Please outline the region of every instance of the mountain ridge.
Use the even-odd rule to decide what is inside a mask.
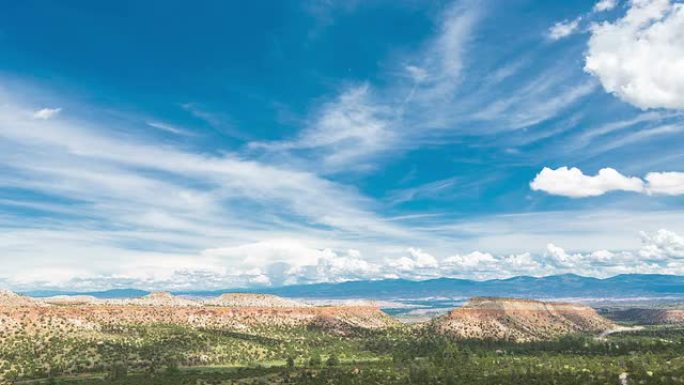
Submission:
[[[197,290],[171,291],[175,295],[199,296],[203,297],[216,296],[228,293],[252,293],[269,294],[292,298],[369,298],[385,299],[396,298],[415,299],[427,297],[462,297],[491,296],[549,298],[582,297],[594,298],[601,297],[612,298],[636,296],[684,296],[684,276],[656,274],[624,274],[606,278],[587,277],[573,274],[565,274],[540,277],[522,276],[481,281],[455,278],[438,278],[416,281],[400,279],[350,281],[339,283],[321,283],[291,286],[208,290]],[[133,298],[149,295],[151,291],[128,288],[89,292],[49,290],[25,291],[20,293],[33,297],[46,297],[62,295],[87,295],[99,298]]]

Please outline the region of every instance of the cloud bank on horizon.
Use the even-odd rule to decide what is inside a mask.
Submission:
[[[303,5],[199,4],[187,9],[81,2],[68,9],[57,4],[37,8],[27,0],[0,16],[0,48],[6,57],[0,67],[0,285],[16,289],[58,288],[87,290],[132,286],[151,289],[204,289],[389,278],[425,279],[445,276],[478,279],[571,273],[602,277],[624,273],[684,274],[684,72],[684,2],[660,0],[542,2],[534,0],[446,1],[427,4],[387,2],[346,4],[312,0]],[[42,36],[55,36],[56,45],[43,41]],[[115,15],[128,14],[124,26]]]

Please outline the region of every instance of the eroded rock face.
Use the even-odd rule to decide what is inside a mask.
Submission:
[[[45,306],[42,302],[26,296],[19,295],[13,292],[8,290],[0,289],[0,307],[9,307],[32,306]]]
[[[261,294],[231,293],[227,293],[217,297],[203,301],[203,304],[217,306],[240,307],[266,307],[289,308],[307,307],[307,305],[294,300],[284,298],[272,295]]]
[[[642,324],[660,325],[673,324],[680,324],[684,323],[684,309],[678,308],[632,308],[626,309],[612,311],[605,313],[606,317],[616,321],[631,322]]]
[[[201,306],[201,303],[181,297],[175,296],[167,292],[153,292],[148,295],[143,297],[123,301],[124,304],[147,306],[170,306],[174,307],[191,306]]]
[[[139,298],[101,299],[90,296],[78,295],[72,296],[64,295],[44,298],[35,300],[37,302],[56,305],[126,305],[149,306],[165,306],[182,307],[189,306],[193,307],[202,306],[215,306],[249,308],[288,308],[309,307],[309,305],[293,300],[272,295],[261,294],[235,293],[224,294],[218,297],[210,298],[188,298],[180,296],[175,296],[168,292],[164,292],[158,291]]]
[[[344,330],[385,328],[395,325],[396,321],[378,309],[333,307],[311,308],[251,308],[154,306],[106,305],[84,306],[16,307],[0,307],[0,324],[16,324],[15,328],[20,329],[18,320],[33,325],[40,326],[44,320],[50,320],[54,324],[68,323],[75,326],[82,325],[91,325],[172,324],[202,328],[212,328],[248,330],[254,327],[268,327],[323,326],[319,323],[322,318],[329,321],[337,328],[343,328]]]
[[[253,327],[288,326],[319,327],[326,330],[331,325],[330,331],[385,328],[399,323],[375,306],[312,306],[292,300],[271,295],[257,294],[226,294],[212,299],[193,299],[173,295],[167,292],[154,292],[144,297],[128,299],[100,299],[89,296],[59,296],[37,299],[21,296],[6,290],[0,290],[0,326],[4,325],[14,330],[51,327],[90,329],[114,325],[147,324],[175,324],[193,327],[247,330]]]
[[[69,305],[92,305],[102,302],[96,298],[92,296],[84,295],[76,295],[72,296],[66,295],[58,295],[60,296],[55,296],[43,298],[42,301],[47,304],[54,305],[68,306]]]
[[[587,306],[577,304],[545,302],[505,298],[494,298],[481,297],[471,299],[466,305],[432,321],[429,327],[436,332],[462,338],[510,340],[515,341],[528,341],[549,339],[572,333],[585,332],[599,332],[616,327],[612,322],[602,317],[593,309]]]

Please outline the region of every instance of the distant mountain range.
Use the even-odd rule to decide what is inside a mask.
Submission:
[[[684,298],[684,276],[632,274],[621,275],[603,279],[567,274],[542,277],[519,276],[507,279],[480,281],[462,279],[444,278],[419,281],[400,279],[359,281],[289,286],[270,288],[246,289],[229,289],[209,291],[180,291],[172,293],[177,295],[214,296],[230,292],[275,294],[283,297],[340,299],[359,298],[369,298],[385,300],[396,299],[417,299],[441,297],[450,298],[481,296],[495,296],[537,298],[561,298],[574,297],[597,298],[658,297],[676,296]],[[84,294],[100,298],[129,298],[147,295],[148,291],[133,289],[116,289],[106,291],[88,292],[51,291],[47,290],[22,292],[22,294],[37,297]]]
[[[41,290],[18,292],[21,294],[33,297],[50,297],[60,295],[74,296],[75,295],[87,295],[102,299],[133,298],[142,297],[151,293],[149,291],[134,289],[114,289],[110,290],[85,292],[81,291],[70,291],[48,290]]]

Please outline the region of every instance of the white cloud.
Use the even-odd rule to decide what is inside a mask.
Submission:
[[[436,268],[438,265],[437,259],[430,254],[420,249],[414,248],[409,248],[408,252],[415,264],[415,268]]]
[[[547,37],[552,40],[559,40],[581,31],[586,31],[585,23],[586,25],[585,18],[591,20],[595,13],[605,12],[614,9],[617,5],[619,0],[599,0],[594,6],[591,12],[579,16],[571,20],[566,20],[557,22],[547,30]]]
[[[641,233],[643,245],[638,254],[645,259],[649,260],[666,261],[673,259],[684,260],[684,238],[671,231],[661,229],[653,234]]]
[[[579,198],[599,196],[612,191],[627,191],[650,194],[673,195],[684,195],[684,172],[652,172],[647,174],[643,180],[637,177],[628,177],[611,168],[603,168],[594,176],[585,175],[580,169],[576,168],[561,167],[557,169],[545,167],[537,175],[530,184],[531,189],[537,191],[543,191],[553,195],[557,195],[575,198]]]
[[[488,252],[475,251],[467,254],[459,254],[450,256],[442,260],[440,266],[439,275],[462,278],[479,279],[505,278],[517,275],[522,275],[537,274],[542,275],[548,273],[532,254],[528,252],[519,254],[501,255],[494,255]]]
[[[684,4],[667,0],[632,0],[625,16],[612,22],[599,23],[592,26],[586,59],[585,70],[598,78],[606,91],[629,103],[642,109],[653,108],[663,108],[680,109],[684,108],[684,59],[684,36],[681,32],[684,28]]]
[[[347,89],[337,99],[324,105],[315,117],[313,123],[293,140],[276,142],[254,142],[249,145],[253,148],[280,151],[306,150],[313,151],[320,157],[328,168],[334,169],[347,165],[351,162],[362,161],[366,158],[386,150],[391,147],[395,139],[395,135],[390,128],[391,111],[377,103],[374,99],[369,85],[365,84]]]
[[[558,22],[551,27],[548,31],[548,37],[553,40],[558,40],[569,36],[577,31],[581,20],[581,18],[577,18],[573,20]]]
[[[646,189],[649,193],[669,195],[684,195],[684,172],[651,172],[646,175],[645,179],[647,183]]]
[[[463,71],[466,65],[467,48],[480,15],[481,7],[470,1],[455,1],[443,10],[436,21],[436,33],[416,52],[399,61],[399,65],[389,64],[393,72],[386,77],[389,81],[381,85],[365,83],[344,87],[336,98],[319,106],[309,121],[296,137],[271,142],[255,141],[250,144],[250,148],[264,150],[271,155],[277,155],[285,162],[296,163],[306,159],[314,159],[317,167],[327,173],[366,171],[374,167],[372,162],[397,153],[401,150],[417,146],[413,138],[423,137],[435,128],[430,120],[438,120],[442,114],[452,113],[458,87],[463,79]]]
[[[424,61],[421,65],[427,72],[429,81],[435,86],[441,83],[445,87],[442,91],[449,92],[462,75],[466,53],[466,49],[471,38],[475,24],[480,18],[479,10],[466,2],[462,3],[455,2],[443,13],[440,23],[438,35],[429,45],[423,55]]]
[[[514,130],[529,127],[551,119],[594,91],[596,87],[595,83],[577,79],[567,71],[567,66],[559,66],[540,74],[524,84],[518,86],[514,92],[504,97],[498,97],[488,103],[481,103],[470,115],[471,119],[486,121],[499,127],[494,131],[507,130]]]
[[[410,255],[394,259],[387,259],[386,264],[396,276],[410,276],[415,277],[434,276],[439,266],[438,260],[430,254],[420,249],[414,248],[409,248],[406,252]]]
[[[62,109],[60,108],[45,108],[38,110],[33,113],[33,118],[38,119],[47,120],[55,116],[60,113]]]
[[[447,266],[451,266],[466,269],[474,269],[480,267],[485,267],[493,263],[497,263],[498,261],[494,256],[488,253],[484,253],[479,251],[476,251],[471,253],[463,255],[456,255],[450,256],[444,259],[443,263]]]
[[[531,271],[544,272],[544,274],[573,273],[583,275],[603,277],[619,274],[632,273],[682,274],[684,270],[684,239],[673,232],[661,229],[651,234],[641,232],[642,243],[639,249],[611,251],[605,249],[588,252],[569,253],[561,247],[548,243],[546,253],[533,259],[538,263],[537,268],[531,268]]]
[[[447,178],[404,189],[392,191],[388,192],[388,201],[394,204],[398,204],[416,199],[429,197],[430,198],[436,198],[442,195],[447,195],[452,193],[453,188],[457,186],[460,178],[456,177]]]
[[[545,255],[554,265],[562,267],[569,267],[573,265],[573,260],[577,259],[578,256],[572,256],[566,253],[564,249],[553,244],[549,243],[547,246],[547,251]]]
[[[248,275],[251,280],[258,279],[261,284],[279,285],[288,284],[327,282],[338,282],[356,279],[366,279],[379,277],[381,271],[379,266],[364,259],[358,250],[352,249],[341,251],[334,251],[328,248],[317,248],[313,242],[296,239],[276,239],[229,247],[205,250],[201,255],[215,261],[216,265],[231,266],[231,272],[235,275]]]
[[[364,259],[359,251],[352,249],[342,253],[337,253],[327,249],[322,258],[318,260],[316,264],[311,266],[307,266],[299,270],[297,276],[293,276],[291,279],[297,282],[340,282],[352,280],[381,278],[386,274],[383,270],[380,265],[368,261]]]
[[[267,156],[254,160],[236,153],[211,154],[193,150],[193,143],[147,142],[142,138],[118,136],[102,122],[65,122],[56,118],[53,129],[23,121],[4,109],[0,115],[0,165],[11,171],[0,176],[1,185],[46,193],[68,203],[2,202],[40,210],[69,214],[56,222],[0,217],[2,249],[11,252],[2,273],[17,277],[39,266],[60,263],[60,280],[80,275],[82,285],[98,283],[87,278],[105,274],[104,281],[131,286],[142,281],[148,288],[179,284],[197,288],[353,279],[391,275],[413,278],[446,274],[467,277],[503,277],[514,274],[536,274],[554,272],[537,254],[550,239],[558,244],[587,246],[609,241],[610,247],[624,247],[625,232],[632,231],[645,214],[637,211],[611,217],[597,225],[596,217],[581,217],[582,213],[526,213],[530,219],[509,215],[486,218],[449,219],[446,212],[438,223],[428,221],[410,230],[375,213],[378,204],[346,184],[331,181],[310,171],[322,166],[345,171],[380,153],[398,150],[399,145],[441,144],[445,140],[459,140],[481,128],[460,123],[481,106],[499,101],[481,129],[488,134],[498,128],[515,129],[553,118],[598,86],[573,76],[566,62],[529,77],[531,66],[521,64],[520,73],[508,69],[497,81],[511,82],[500,87],[481,87],[483,94],[471,98],[468,82],[479,83],[478,72],[489,72],[486,63],[477,62],[473,71],[468,71],[468,60],[479,57],[468,51],[481,7],[465,2],[457,3],[441,16],[434,36],[409,60],[397,61],[402,84],[350,87],[320,107],[302,133],[291,140],[270,144],[304,156],[284,165]],[[675,212],[651,212],[651,222],[638,229],[681,224]],[[240,269],[245,251],[264,265]],[[218,258],[200,250],[234,249],[232,256]],[[451,255],[450,267],[439,261],[438,255]],[[455,250],[489,250],[453,256]],[[420,247],[439,264],[419,256]],[[112,255],[120,256],[122,267],[107,259]],[[536,254],[517,250],[532,244]],[[536,63],[534,53],[520,62]],[[383,261],[401,260],[396,268]],[[433,232],[431,227],[441,223],[445,228]],[[606,259],[611,255],[604,250],[596,253]],[[350,247],[363,250],[363,254],[347,251]],[[586,226],[597,231],[582,235]],[[415,245],[414,252],[405,251],[408,245]],[[621,220],[629,222],[630,230],[626,230]],[[213,125],[223,124],[207,116]]]
[[[405,68],[407,72],[411,78],[414,82],[419,83],[427,79],[429,74],[426,70],[420,67],[412,65],[407,65]]]
[[[444,259],[443,264],[455,270],[463,270],[458,273],[463,273],[469,271],[486,271],[492,268],[492,264],[498,264],[499,260],[489,253],[484,253],[479,251],[475,251],[471,253],[463,255],[453,255]]]
[[[316,249],[299,240],[289,239],[275,239],[229,247],[209,249],[204,251],[203,255],[213,258],[219,259],[227,263],[234,264],[238,264],[242,268],[251,269],[281,263],[293,266],[301,266],[315,264],[323,255],[323,250]]]
[[[617,6],[618,2],[618,0],[600,0],[594,5],[593,10],[595,12],[603,12],[608,11],[613,9]]]
[[[181,135],[185,136],[192,135],[191,133],[185,130],[166,123],[155,121],[150,121],[145,123],[151,127],[167,132],[178,135]]]
[[[548,244],[544,252],[497,255],[480,251],[454,255],[441,259],[420,249],[410,248],[405,251],[407,255],[397,259],[388,258],[383,263],[367,261],[358,250],[334,250],[316,247],[310,241],[293,239],[265,241],[205,251],[197,255],[165,255],[150,253],[136,255],[143,263],[125,259],[111,262],[111,258],[102,260],[105,265],[99,273],[95,273],[87,267],[75,268],[69,266],[40,268],[0,279],[16,289],[57,288],[88,290],[115,287],[136,287],[146,289],[190,290],[227,288],[239,286],[264,286],[388,278],[424,279],[440,277],[452,277],[476,279],[506,278],[518,275],[538,276],[568,273],[602,277],[626,273],[647,273],[684,274],[684,238],[671,231],[661,229],[653,233],[641,233],[642,243],[637,249],[611,251],[603,249],[594,251],[570,253],[556,244]],[[94,249],[95,255],[99,255],[99,250]]]
[[[0,110],[0,145],[11,147],[16,151],[0,151],[0,163],[8,167],[3,176],[5,184],[27,188],[117,210],[117,219],[127,223],[143,219],[145,213],[127,214],[132,206],[161,210],[172,219],[187,215],[198,225],[212,218],[219,222],[240,216],[228,215],[236,208],[229,203],[241,198],[259,205],[277,201],[278,212],[266,214],[270,218],[292,215],[305,218],[309,225],[316,223],[338,229],[360,226],[365,234],[376,226],[398,229],[400,227],[385,222],[366,208],[371,202],[352,189],[305,171],[245,159],[233,153],[211,156],[133,138],[106,134],[109,130],[99,124],[60,120],[47,127],[22,117],[20,107],[4,104]],[[100,211],[89,208],[88,212],[98,216]],[[253,219],[260,214],[254,209],[251,213]]]
[[[585,175],[580,169],[576,168],[561,167],[557,169],[553,169],[545,167],[534,179],[530,184],[531,190],[540,191],[544,191],[550,194],[576,198],[599,196],[611,191],[625,191],[642,192],[644,189],[644,183],[640,178],[624,176],[614,169],[610,168],[603,168],[594,176]]]
[[[148,288],[154,284],[174,286],[173,277],[180,275],[178,284],[220,287],[232,287],[267,282],[277,284],[279,275],[268,271],[236,270],[235,274],[216,262],[220,258],[200,251],[276,239],[286,243],[269,248],[263,245],[244,247],[237,251],[254,253],[254,258],[273,258],[264,262],[264,266],[297,268],[303,265],[286,260],[288,255],[298,259],[308,257],[306,266],[314,266],[321,257],[308,249],[330,248],[341,249],[364,245],[365,250],[373,251],[395,237],[405,237],[409,234],[400,223],[385,220],[374,211],[374,202],[351,187],[296,168],[247,159],[235,153],[208,154],[197,151],[187,142],[177,146],[168,141],[162,144],[132,130],[112,130],[105,121],[81,121],[70,118],[55,120],[46,125],[33,119],[33,111],[22,106],[18,98],[0,91],[0,187],[35,192],[0,199],[0,207],[23,207],[40,212],[39,217],[23,215],[16,210],[6,211],[0,217],[0,248],[7,259],[1,274],[25,283],[42,278],[64,282],[78,276],[80,286],[96,283],[88,278],[112,276],[101,282],[136,282]],[[327,263],[328,269],[341,272],[345,262],[350,276],[358,259],[338,252],[338,256],[349,259]],[[31,271],[38,272],[46,266],[72,272],[71,278],[61,274],[46,274],[29,277]],[[287,240],[307,238],[307,250],[287,244]],[[415,233],[411,238],[420,239],[422,235]],[[331,273],[337,279],[345,274]]]
[[[407,72],[412,81],[407,87],[403,84],[396,84],[388,89],[385,96],[386,100],[397,100],[397,95],[401,95],[400,102],[396,107],[404,121],[402,127],[410,127],[414,135],[421,133],[413,126],[418,125],[431,128],[447,114],[452,113],[459,89],[462,84],[469,57],[468,49],[482,15],[482,9],[476,2],[466,1],[454,1],[438,18],[436,28],[436,34],[425,42],[422,48],[404,60],[403,70]],[[402,134],[406,134],[406,129]]]

